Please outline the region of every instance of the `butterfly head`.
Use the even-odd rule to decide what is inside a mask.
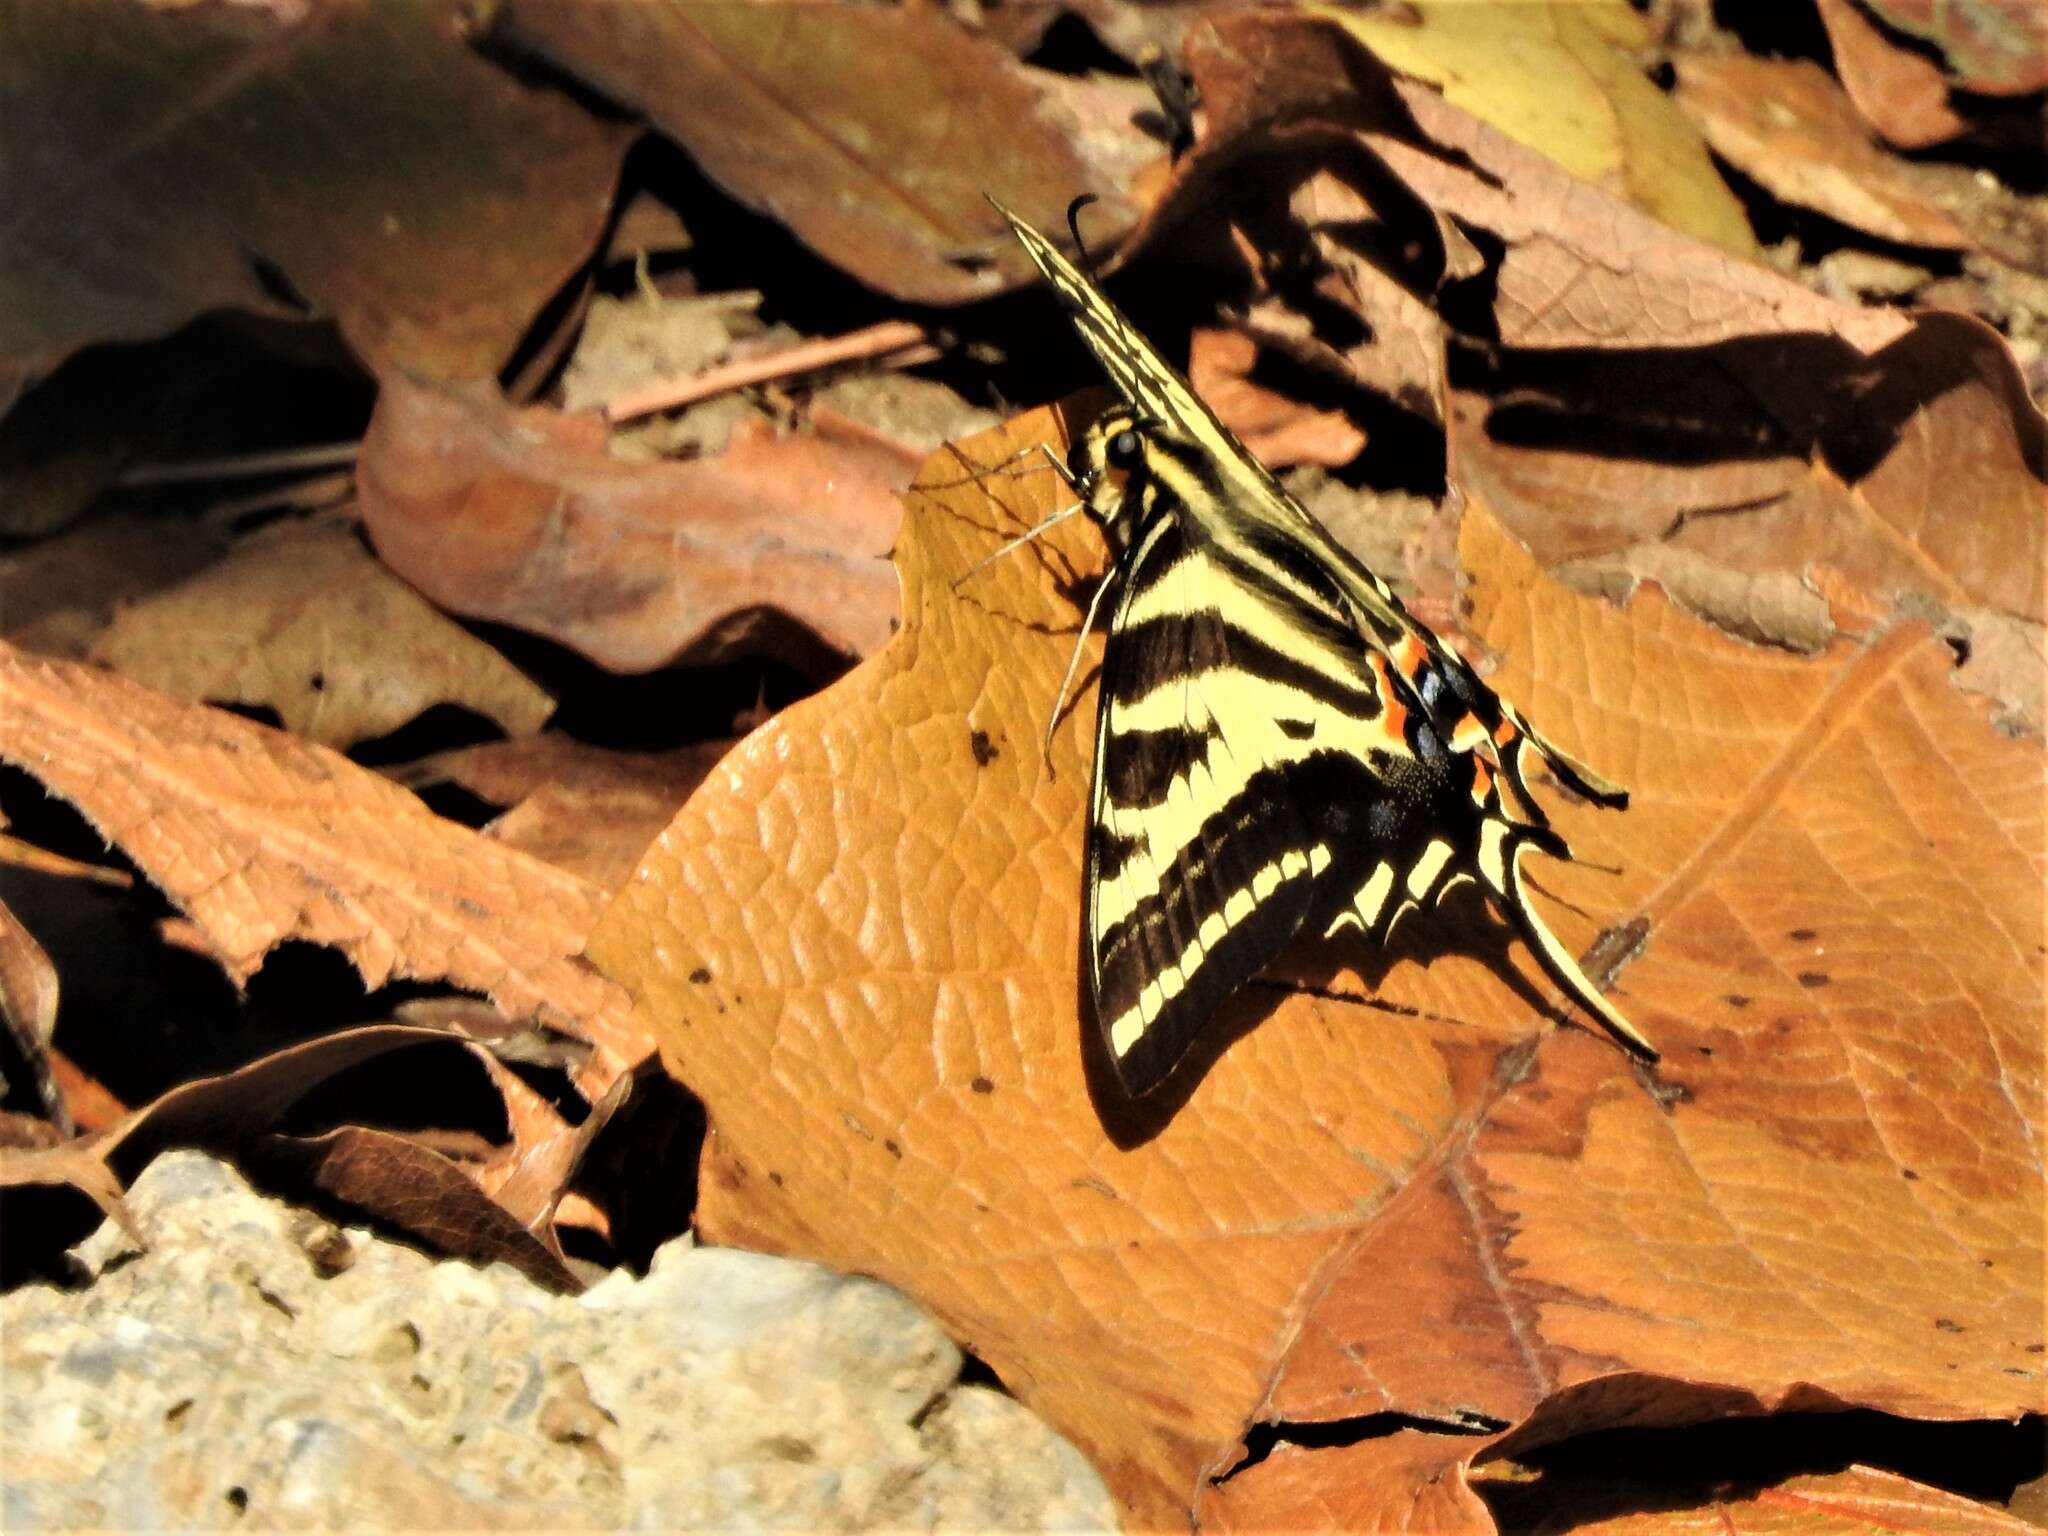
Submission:
[[[1153,435],[1136,413],[1121,404],[1107,412],[1077,438],[1069,450],[1067,466],[1070,482],[1088,514],[1117,542],[1127,542],[1134,520],[1130,514],[1142,512],[1150,503],[1149,487],[1153,484],[1152,460],[1155,450]]]

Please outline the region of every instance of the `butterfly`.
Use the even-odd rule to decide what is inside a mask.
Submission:
[[[1658,1054],[1590,980],[1528,901],[1520,864],[1528,852],[1571,857],[1525,781],[1533,754],[1573,791],[1605,807],[1624,808],[1627,794],[1547,741],[1271,476],[1093,282],[1031,225],[996,203],[1113,386],[1118,400],[1053,463],[1076,502],[996,553],[1003,553],[1077,510],[1101,526],[1115,558],[1081,625],[1084,636],[1112,597],[1101,670],[1085,871],[1085,944],[1093,1013],[1124,1091],[1141,1097],[1166,1080],[1224,1002],[1306,930],[1332,936],[1348,928],[1383,943],[1402,916],[1477,881],[1522,936],[1549,977],[1635,1055],[1654,1062]]]

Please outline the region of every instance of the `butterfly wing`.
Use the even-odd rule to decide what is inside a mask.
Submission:
[[[1278,956],[1304,924],[1354,903],[1370,858],[1365,828],[1324,807],[1364,808],[1384,795],[1383,771],[1398,768],[1405,744],[1386,736],[1378,673],[1327,581],[1284,582],[1241,564],[1197,533],[1180,509],[1166,505],[1146,520],[1120,565],[1121,593],[1111,621],[1102,670],[1086,887],[1086,929],[1096,1021],[1125,1088],[1141,1095],[1168,1075],[1223,1001]]]

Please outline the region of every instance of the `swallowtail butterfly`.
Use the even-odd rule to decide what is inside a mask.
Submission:
[[[1164,1081],[1224,1000],[1271,962],[1303,929],[1332,935],[1349,926],[1382,943],[1402,916],[1467,880],[1479,881],[1527,942],[1549,977],[1638,1057],[1655,1061],[1656,1052],[1590,981],[1528,901],[1519,865],[1526,852],[1571,857],[1524,780],[1532,752],[1570,789],[1606,807],[1625,807],[1628,795],[1550,744],[1276,482],[1090,279],[1032,227],[997,204],[1121,398],[1053,464],[1117,553],[1088,617],[1113,593],[1100,684],[1085,880],[1087,970],[1097,1022],[1124,1089],[1138,1097]]]

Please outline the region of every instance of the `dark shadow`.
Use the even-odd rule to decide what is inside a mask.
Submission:
[[[1461,346],[1450,353],[1453,386],[1487,393],[1495,402],[1485,424],[1490,436],[1505,444],[1675,465],[1706,465],[1739,459],[1814,458],[1853,486],[1891,455],[1902,434],[1929,403],[1958,388],[1981,385],[1997,399],[2036,478],[2048,477],[2048,434],[2009,358],[1981,325],[1957,314],[1925,311],[1897,341],[1867,357],[1839,338],[1812,333],[1740,338],[1707,347],[1486,352]]]
[[[1536,1475],[1507,1479],[1475,1477],[1474,1487],[1504,1533],[1560,1530],[1632,1514],[1691,1509],[1742,1498],[1799,1475],[1838,1472],[1857,1465],[1874,1467],[1970,1498],[2002,1505],[2017,1488],[2048,1474],[2048,1422],[2036,1414],[2016,1423],[1972,1421],[1931,1424],[1864,1410],[1790,1412],[1701,1423],[1690,1427],[1610,1430],[1576,1436],[1515,1458]]]

